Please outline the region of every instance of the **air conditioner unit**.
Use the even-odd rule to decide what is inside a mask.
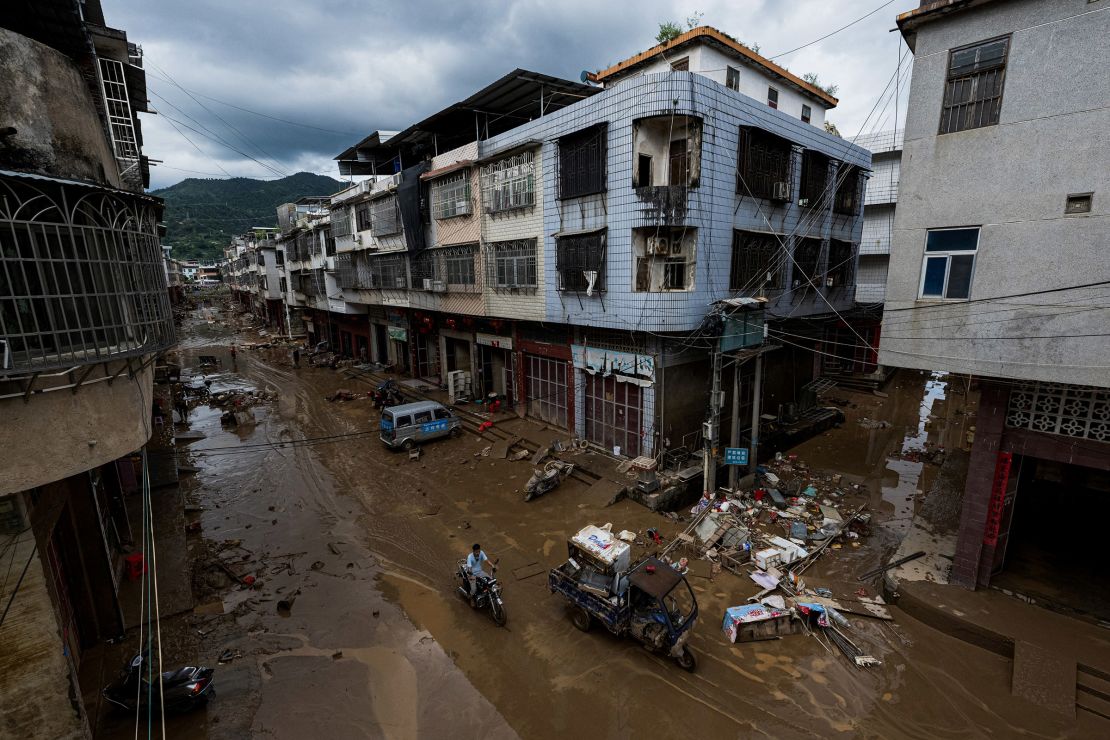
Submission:
[[[433,289],[433,285],[434,281],[430,278],[423,278],[423,289],[427,291],[431,291]]]
[[[647,241],[648,252],[651,254],[660,255],[666,255],[670,253],[670,240],[665,237],[649,237]]]
[[[672,240],[670,252],[671,256],[678,256],[683,254],[683,245],[681,240],[676,239]]]
[[[431,287],[432,291],[437,292],[446,292],[447,286],[445,282],[440,280],[434,280]]]
[[[354,237],[354,242],[358,244],[362,244],[363,242],[363,238],[361,234],[356,234]]]
[[[790,183],[783,181],[773,183],[773,194],[772,199],[780,201],[789,201],[791,197],[790,188]]]

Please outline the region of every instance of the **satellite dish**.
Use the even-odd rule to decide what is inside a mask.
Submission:
[[[581,82],[585,83],[589,82],[589,78],[590,72],[589,74],[588,70],[583,70],[580,75]]]

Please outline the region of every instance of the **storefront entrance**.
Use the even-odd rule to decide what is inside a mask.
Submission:
[[[637,457],[641,451],[643,389],[638,385],[628,382],[618,382],[614,376],[605,377],[598,375],[586,374],[584,415],[587,440],[614,453],[628,457]]]
[[[568,362],[564,360],[525,353],[527,404],[527,415],[562,428],[568,428]]]
[[[513,405],[514,376],[511,350],[479,345],[479,357],[481,377],[481,388],[483,396],[494,393],[506,400],[507,405]]]

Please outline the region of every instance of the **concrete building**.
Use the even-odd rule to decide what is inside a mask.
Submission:
[[[469,98],[399,132],[375,132],[337,157],[343,174],[374,176],[332,197],[331,216],[336,244],[336,274],[344,311],[331,313],[355,332],[368,332],[369,358],[445,384],[458,377],[475,399],[495,393],[525,413],[561,426],[606,449],[630,456],[699,447],[710,365],[705,323],[714,303],[733,296],[765,297],[768,317],[786,322],[836,315],[853,307],[863,191],[870,164],[866,151],[823,131],[824,113],[836,100],[713,29],[700,28],[592,76],[592,87],[518,69]],[[773,411],[798,399],[799,389],[787,377],[813,378],[820,370],[810,347],[785,346],[772,362],[792,372],[771,372],[765,396]],[[745,379],[743,412],[750,413],[750,383]],[[665,377],[684,378],[664,391]]]
[[[69,738],[89,735],[82,694],[101,688],[79,680],[83,653],[104,640],[122,635],[125,625],[118,598],[122,551],[134,535],[122,500],[142,479],[131,455],[147,443],[157,418],[152,413],[152,367],[156,354],[174,342],[163,254],[158,238],[162,201],[143,194],[149,165],[142,154],[138,114],[147,109],[141,51],[120,31],[106,26],[98,0],[7,2],[0,10],[0,293],[0,545],[14,567],[0,588],[0,602],[5,603],[0,660],[0,736]]]
[[[856,302],[860,304],[880,304],[885,301],[886,287],[899,186],[904,130],[899,129],[879,132],[854,138],[854,143],[871,152],[872,169],[864,197],[864,216],[856,288]]]
[[[1110,251],[1106,249],[1110,156],[1105,140],[1110,121],[1110,80],[1104,72],[1110,17],[1105,4],[1079,0],[990,2],[983,0],[928,2],[898,18],[898,25],[915,58],[888,280],[880,362],[887,365],[957,373],[977,379],[982,392],[951,579],[968,587],[1004,584],[1013,590],[1039,589],[1050,601],[1105,588],[1099,554],[1085,547],[1072,522],[1100,520],[1107,513],[1110,463],[1110,343],[1106,338]],[[1036,574],[1051,572],[1051,584]]]

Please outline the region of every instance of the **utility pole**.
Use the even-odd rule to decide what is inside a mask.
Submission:
[[[712,356],[712,385],[709,402],[709,419],[703,424],[703,494],[712,495],[716,489],[716,462],[715,449],[718,437],[720,413],[722,404],[722,394],[720,388],[720,378],[722,357],[719,339],[714,348]]]
[[[754,473],[757,463],[761,409],[762,377],[763,354],[761,350],[755,359],[755,374],[753,386],[751,444],[749,462],[749,470]]]
[[[731,427],[730,446],[734,448],[740,447],[740,396],[741,388],[740,375],[742,364],[738,357],[733,360],[732,418]],[[739,477],[739,466],[729,465],[729,488],[735,490],[737,486]]]

